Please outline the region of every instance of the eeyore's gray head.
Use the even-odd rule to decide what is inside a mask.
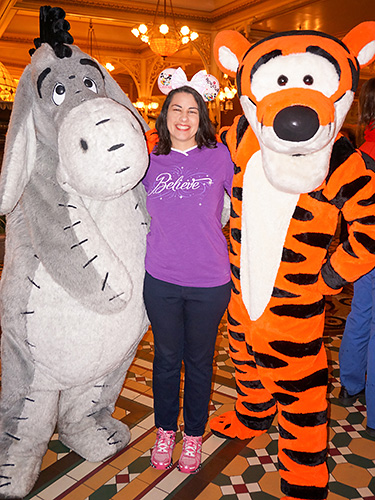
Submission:
[[[90,134],[85,130],[86,137],[76,137],[80,130],[79,121],[85,117],[92,107],[86,103],[102,98],[110,106],[93,106],[102,110],[103,120],[109,120],[117,114],[117,119],[107,124],[106,128],[110,143],[110,126],[117,126],[113,131],[113,144],[109,144],[108,149],[119,143],[125,144],[115,154],[102,156],[102,151],[94,151],[95,140],[90,142],[90,153],[96,160],[96,167],[100,173],[100,161],[112,161],[116,159],[115,171],[122,171],[123,176],[115,176],[118,181],[115,188],[116,193],[110,193],[110,185],[106,186],[105,192],[101,194],[101,200],[120,195],[126,187],[130,189],[143,176],[148,163],[144,134],[147,125],[138,114],[129,99],[103,66],[76,46],[68,46],[63,43],[53,44],[38,41],[39,46],[32,56],[31,62],[22,75],[16,93],[6,144],[0,184],[0,213],[7,213],[12,210],[18,201],[36,165],[40,165],[37,160],[41,146],[50,152],[51,160],[48,165],[49,171],[56,171],[59,157],[58,137],[63,124],[68,115],[76,120],[75,126],[64,127],[64,144],[82,144],[81,139],[87,142]],[[138,174],[132,168],[132,179],[125,180],[125,166],[137,165]],[[69,158],[69,149],[64,157],[64,172],[72,171],[70,167],[66,169]],[[124,125],[121,138],[121,121],[118,116],[125,120],[129,116],[130,127]],[[103,168],[100,176],[96,176],[96,182],[102,182],[104,187],[106,181]],[[71,185],[65,174],[63,189]],[[83,155],[81,159],[83,170],[88,155]],[[80,186],[75,183],[74,192],[80,195]],[[90,196],[86,184],[83,196]],[[93,195],[96,197],[98,189],[94,189]],[[61,22],[60,13],[57,20]],[[60,34],[62,39],[67,36]]]

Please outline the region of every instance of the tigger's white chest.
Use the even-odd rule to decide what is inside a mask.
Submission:
[[[243,300],[252,321],[258,319],[263,313],[270,299],[282,256],[283,247],[290,222],[299,198],[299,194],[292,194],[276,190],[268,181],[263,171],[261,152],[257,151],[250,159],[247,165],[243,183],[242,229],[241,234],[241,287]]]

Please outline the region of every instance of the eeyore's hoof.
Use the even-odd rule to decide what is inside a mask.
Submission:
[[[29,457],[25,456],[7,456],[5,461],[0,467],[0,499],[8,499],[15,500],[24,498],[32,489],[38,477],[42,461],[42,457],[37,457],[33,456]]]
[[[63,425],[59,422],[59,438],[62,443],[90,462],[97,462],[102,461],[110,457],[125,447],[126,447],[130,440],[130,433],[129,429],[126,425],[110,416],[107,411],[105,413],[95,418],[91,416],[75,424]]]

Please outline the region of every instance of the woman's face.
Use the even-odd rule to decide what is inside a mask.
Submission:
[[[195,137],[199,124],[199,112],[198,105],[194,98],[190,93],[180,92],[173,96],[168,109],[167,116],[167,126],[171,139],[172,147],[179,150],[184,151],[196,145]]]

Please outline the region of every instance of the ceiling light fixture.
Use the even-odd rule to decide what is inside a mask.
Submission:
[[[167,23],[167,11],[166,4],[167,0],[163,0],[163,22],[160,24],[157,23],[158,14],[159,12],[160,0],[157,0],[157,4],[153,23],[149,26],[143,23],[131,30],[132,34],[149,45],[152,51],[164,59],[169,56],[173,55],[181,46],[197,39],[199,35],[195,32],[191,31],[189,27],[185,25],[178,30],[176,26],[175,18],[172,4],[172,0],[170,0],[170,7],[173,24],[170,27]]]

